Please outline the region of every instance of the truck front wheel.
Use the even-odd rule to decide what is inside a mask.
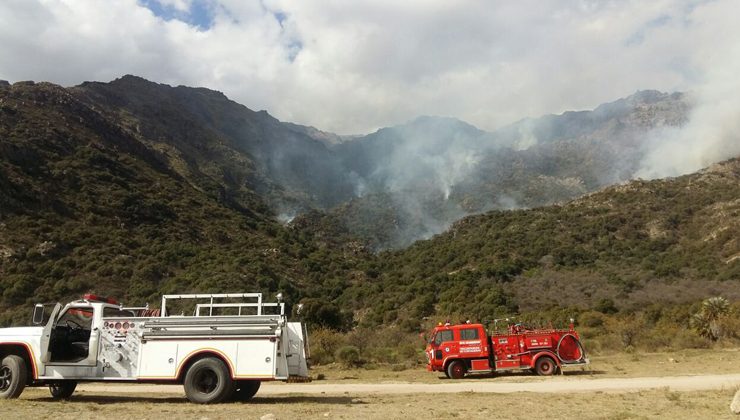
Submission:
[[[260,387],[261,383],[259,380],[242,380],[237,382],[236,399],[242,401],[247,401],[254,397],[254,396],[258,391]]]
[[[20,357],[16,355],[9,355],[2,359],[0,366],[0,399],[14,399],[19,397],[25,388],[27,379],[27,368],[24,360]]]
[[[75,390],[77,385],[77,381],[60,381],[49,384],[49,389],[53,399],[67,399],[71,397]]]
[[[184,387],[187,398],[194,403],[204,404],[217,403],[224,401],[232,397],[235,391],[235,383],[232,379],[228,368],[222,360],[214,357],[208,357],[199,360],[192,364],[185,375],[184,382]]]
[[[538,375],[543,376],[549,376],[554,374],[557,368],[555,361],[552,358],[545,356],[539,358],[535,364],[535,371]]]
[[[447,368],[447,372],[448,376],[452,379],[463,379],[467,371],[467,367],[466,367],[465,363],[459,360],[455,360],[450,363]]]

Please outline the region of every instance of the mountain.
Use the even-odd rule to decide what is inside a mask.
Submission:
[[[326,178],[307,180],[302,171],[330,169],[325,161],[305,163],[286,172],[279,171],[293,160],[327,151],[323,144],[284,129],[264,112],[253,112],[212,91],[157,85],[137,78],[125,77],[109,84],[87,83],[70,89],[47,83],[26,82],[0,85],[0,291],[0,324],[26,318],[27,312],[11,310],[19,305],[72,298],[92,289],[131,301],[154,301],[163,291],[188,291],[261,290],[269,294],[283,289],[294,300],[309,296],[332,297],[348,283],[337,268],[363,256],[349,249],[320,247],[309,233],[286,228],[276,221],[271,199],[310,200],[321,196]]]
[[[280,213],[285,208],[295,211],[304,211],[311,208],[324,208],[341,203],[352,196],[354,186],[345,178],[342,166],[325,144],[290,124],[282,123],[264,111],[255,112],[230,100],[220,92],[200,88],[176,87],[153,83],[134,76],[126,76],[109,83],[88,82],[70,89],[79,100],[116,121],[173,160],[173,167],[181,169],[181,175],[189,179],[203,175],[224,186],[232,193],[246,189],[252,190],[265,198],[275,212]]]
[[[447,231],[428,240],[417,242],[404,250],[381,253],[369,273],[374,275],[363,283],[353,284],[343,297],[343,306],[365,309],[361,323],[413,323],[426,316],[445,317],[455,316],[490,319],[515,313],[570,308],[570,312],[598,308],[605,301],[625,312],[641,311],[651,307],[660,310],[682,303],[692,303],[711,296],[721,295],[733,300],[740,299],[740,158],[735,158],[690,175],[650,181],[639,180],[610,187],[564,204],[518,210],[498,210],[460,220]]]
[[[356,196],[324,215],[333,222],[316,222],[320,224],[340,223],[354,235],[363,238],[373,249],[404,248],[419,239],[428,238],[445,230],[454,222],[466,216],[494,209],[528,208],[566,201],[609,185],[632,179],[639,170],[642,158],[649,149],[646,139],[652,131],[666,126],[677,127],[686,123],[691,106],[690,99],[682,93],[667,94],[654,91],[640,91],[627,98],[599,106],[592,111],[569,112],[520,121],[492,132],[486,132],[457,119],[436,117],[422,117],[400,126],[385,128],[366,136],[339,143],[333,147],[356,184]]]
[[[646,148],[643,141],[649,131],[662,126],[679,126],[685,122],[691,105],[686,95],[644,91],[590,111],[572,112],[524,120],[490,133],[454,118],[420,117],[403,125],[381,129],[365,136],[340,136],[302,125],[281,122],[263,111],[253,111],[229,99],[221,93],[206,89],[163,85],[133,76],[125,76],[109,83],[89,82],[65,90],[80,103],[157,155],[160,163],[198,189],[227,200],[232,208],[248,211],[258,201],[283,224],[297,217],[326,218],[305,223],[321,225],[339,224],[350,242],[359,238],[369,250],[397,249],[442,232],[460,218],[494,209],[526,208],[561,202],[634,177]]]
[[[739,225],[740,170],[737,158],[676,179],[625,182],[604,189],[603,185],[623,178],[605,176],[611,168],[622,166],[614,156],[638,152],[642,134],[656,125],[681,125],[690,106],[683,94],[644,93],[593,111],[523,121],[492,134],[450,118],[426,117],[367,136],[332,142],[320,141],[317,133],[279,122],[264,112],[254,112],[211,90],[165,86],[128,75],[110,83],[86,83],[69,89],[47,83],[0,84],[0,325],[27,319],[29,303],[69,299],[91,290],[119,297],[129,303],[153,302],[163,292],[258,290],[267,293],[285,292],[290,302],[306,301],[309,320],[346,328],[348,316],[365,325],[399,325],[408,330],[418,328],[423,317],[455,315],[477,317],[551,308],[595,308],[608,298],[618,310],[627,311],[658,302],[692,302],[716,293],[737,300],[740,258]],[[435,154],[470,148],[475,152],[468,165]],[[373,253],[387,244],[398,246],[416,235],[432,236],[403,249]],[[278,215],[300,215],[288,223],[278,221]],[[536,136],[514,136],[527,126]]]
[[[306,126],[288,122],[284,122],[283,125],[289,129],[303,135],[305,135],[324,144],[329,147],[335,146],[350,140],[358,136],[342,136],[332,133],[323,131],[311,126]]]

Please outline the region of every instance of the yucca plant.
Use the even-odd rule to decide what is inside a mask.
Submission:
[[[718,296],[709,298],[703,301],[701,309],[698,313],[694,314],[691,320],[693,326],[701,336],[711,340],[716,341],[723,336],[722,325],[721,319],[729,314],[730,305],[727,299]]]

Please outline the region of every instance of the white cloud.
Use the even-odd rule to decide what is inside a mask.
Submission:
[[[254,109],[266,109],[277,117],[341,133],[365,132],[411,119],[419,114],[452,115],[489,130],[523,117],[590,107],[644,89],[710,91],[717,68],[732,67],[738,52],[714,53],[720,44],[732,49],[740,31],[731,18],[740,15],[740,2],[720,0],[708,4],[675,0],[611,2],[546,0],[517,2],[389,0],[325,1],[263,0],[213,0],[214,24],[208,29],[193,27],[177,20],[163,21],[135,0],[11,0],[0,3],[0,78],[12,80],[47,80],[67,85],[89,80],[108,81],[128,72],[161,82],[211,87]],[[192,4],[191,0],[168,0],[159,2],[183,11]],[[706,100],[716,100],[707,92]]]

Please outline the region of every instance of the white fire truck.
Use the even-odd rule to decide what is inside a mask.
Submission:
[[[216,403],[234,398],[247,400],[256,394],[262,381],[309,381],[307,362],[307,341],[304,326],[299,322],[288,322],[280,294],[276,303],[265,303],[260,293],[235,293],[231,294],[206,294],[166,295],[162,297],[161,310],[142,307],[127,308],[110,299],[89,294],[64,306],[56,304],[45,323],[44,305],[35,305],[33,317],[33,327],[0,328],[0,398],[18,398],[26,386],[48,386],[53,398],[69,398],[79,382],[112,382],[183,383],[187,398],[194,403]]]

